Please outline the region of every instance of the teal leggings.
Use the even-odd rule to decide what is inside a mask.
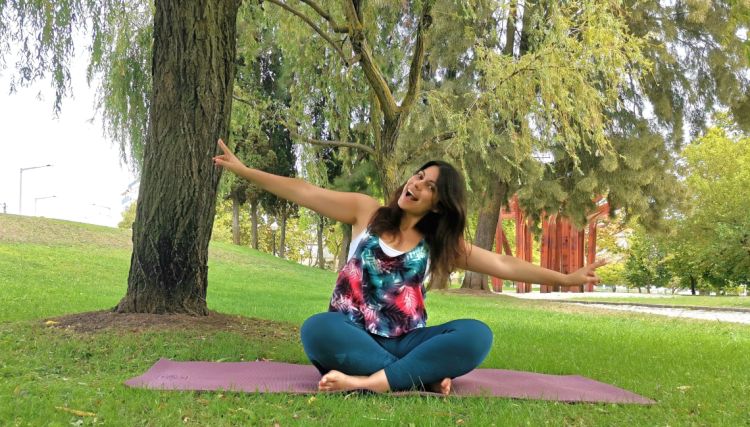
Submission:
[[[488,326],[480,321],[468,319],[455,320],[441,325],[416,329],[399,337],[387,338],[369,333],[340,312],[327,312],[314,315],[306,320],[301,329],[301,339],[306,354],[322,375],[331,370],[337,370],[349,375],[370,375],[384,368],[391,391],[397,391],[423,388],[427,385],[437,383],[444,378],[454,378],[468,373],[480,364],[488,354],[492,344],[492,333]]]

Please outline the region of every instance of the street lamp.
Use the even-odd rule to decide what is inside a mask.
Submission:
[[[46,164],[48,165],[36,166],[32,167],[20,168],[19,192],[19,215],[22,215],[22,194],[23,172],[25,171],[35,169],[50,167],[53,166],[50,164]]]
[[[53,195],[52,196],[48,196],[35,198],[34,211],[34,216],[37,216],[37,202],[40,200],[54,198],[57,196]]]
[[[277,231],[279,227],[276,221],[274,221],[270,226],[270,227],[272,231],[272,252],[275,257],[276,254],[276,231]]]

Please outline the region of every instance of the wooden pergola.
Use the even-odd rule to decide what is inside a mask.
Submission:
[[[558,215],[543,215],[541,250],[541,266],[564,273],[570,273],[584,266],[584,251],[586,263],[594,263],[596,254],[596,232],[598,220],[609,215],[609,206],[605,199],[601,197],[597,199],[597,210],[588,217],[588,222],[584,229],[576,229],[568,219]],[[520,208],[518,204],[518,200],[515,195],[510,201],[508,209],[501,209],[497,226],[495,248],[498,253],[513,254],[502,227],[503,219],[512,219],[515,223],[516,251],[515,257],[531,262],[532,258],[532,247],[531,222]],[[540,292],[545,293],[554,291],[571,292],[593,292],[593,285],[580,286],[541,285]],[[523,293],[531,292],[531,283],[515,282],[517,293]],[[492,277],[492,286],[496,292],[502,292],[503,288],[502,280]]]

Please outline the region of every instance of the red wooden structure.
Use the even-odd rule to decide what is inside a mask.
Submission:
[[[569,273],[584,266],[584,250],[586,254],[586,263],[594,262],[596,254],[596,228],[599,217],[608,215],[609,207],[605,199],[600,197],[597,201],[598,210],[588,217],[587,233],[583,230],[576,230],[569,220],[558,215],[545,216],[542,225],[541,258],[541,266],[564,273]],[[496,234],[495,250],[511,256],[510,246],[502,228],[502,219],[513,219],[515,223],[516,245],[516,257],[531,262],[532,258],[532,238],[530,230],[531,223],[519,207],[517,197],[511,199],[509,209],[501,209]],[[540,292],[545,293],[553,291],[574,292],[593,292],[593,285],[583,286],[563,286],[541,285]],[[522,283],[516,282],[516,291],[520,293],[531,292],[531,283]],[[503,285],[502,281],[496,278],[492,278],[492,284],[495,291],[502,292]]]

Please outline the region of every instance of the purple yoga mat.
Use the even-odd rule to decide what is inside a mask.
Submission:
[[[279,392],[308,394],[317,393],[317,383],[321,376],[312,365],[300,365],[265,361],[247,362],[177,362],[162,358],[144,374],[126,381],[127,386],[167,390],[195,390],[206,391],[221,390],[245,392],[275,393]],[[451,396],[490,396],[570,402],[591,402],[653,404],[652,400],[614,386],[575,375],[564,376],[496,369],[476,369],[468,374],[454,379]],[[414,394],[437,395],[425,392],[393,393],[396,394]]]

